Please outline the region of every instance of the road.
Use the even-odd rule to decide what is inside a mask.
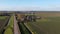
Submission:
[[[21,34],[20,30],[17,23],[15,16],[14,17],[14,34]]]

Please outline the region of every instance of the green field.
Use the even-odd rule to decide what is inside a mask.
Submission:
[[[60,34],[60,17],[59,16],[57,17],[48,17],[37,20],[37,22],[32,22],[26,23],[32,31],[34,34]]]
[[[0,16],[0,20],[5,20],[7,17],[8,16]]]

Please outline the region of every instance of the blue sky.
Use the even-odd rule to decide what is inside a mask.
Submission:
[[[60,11],[60,0],[0,0],[0,10],[15,10],[18,11],[16,10],[22,11],[26,11],[35,10],[39,11],[37,10],[44,11],[56,11],[54,10],[59,11]]]

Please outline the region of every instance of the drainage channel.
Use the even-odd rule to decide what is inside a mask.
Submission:
[[[25,23],[18,23],[20,30],[21,34],[32,34],[29,30],[24,24]]]

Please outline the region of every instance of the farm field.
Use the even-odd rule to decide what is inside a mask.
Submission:
[[[48,14],[44,13],[40,13],[42,14],[38,15],[43,17],[41,19],[37,19],[37,21],[35,22],[31,22],[25,23],[32,31],[34,34],[60,34],[60,17],[59,13],[46,13]]]
[[[29,21],[28,19],[32,19],[32,18],[28,18],[29,15],[31,17],[32,14],[20,14],[20,13],[16,13],[16,15],[15,15],[15,13],[12,14],[8,16],[5,15],[5,16],[0,16],[0,34],[3,32],[3,34],[14,34],[15,32],[18,32],[18,31],[15,31],[17,29],[17,26],[16,29],[14,29],[14,24],[17,23],[20,32],[19,33],[21,33],[21,34],[60,34],[60,13],[58,12],[56,13],[56,12],[40,12],[40,13],[35,13],[35,14],[33,14],[33,16],[36,16],[35,20],[36,19],[36,21],[32,21],[32,20]],[[23,19],[26,19],[25,21],[24,20],[22,20],[22,17]],[[15,19],[16,18],[16,21],[14,21]],[[14,18],[14,16],[16,17]],[[25,18],[28,18],[28,19]],[[16,16],[16,15],[18,15]],[[7,23],[9,23],[7,24]],[[27,16],[27,17],[26,16]],[[34,18],[34,17],[33,18]],[[21,19],[21,20],[20,20]],[[15,25],[16,26],[16,25]],[[15,31],[15,32],[14,31]]]
[[[40,12],[35,14],[36,16],[47,17],[60,17],[60,12]]]
[[[7,20],[8,22],[9,17],[10,16],[0,16],[0,34],[4,28],[4,25],[5,27]]]

